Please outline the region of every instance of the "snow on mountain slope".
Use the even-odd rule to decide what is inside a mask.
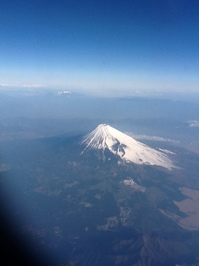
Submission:
[[[107,149],[116,155],[120,156],[121,159],[127,162],[132,162],[136,164],[144,164],[161,166],[171,170],[174,166],[171,161],[166,154],[151,148],[146,145],[142,143],[137,141],[131,137],[106,124],[101,124],[89,134],[86,137],[82,142],[86,147],[84,151],[88,149],[99,149],[103,150]]]

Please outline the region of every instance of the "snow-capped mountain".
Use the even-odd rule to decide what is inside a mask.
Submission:
[[[131,137],[106,124],[100,124],[98,127],[85,137],[85,138],[82,142],[82,144],[86,145],[84,151],[91,149],[98,149],[103,151],[107,149],[114,154],[119,156],[123,160],[127,162],[131,162],[137,164],[144,164],[161,166],[171,170],[174,166],[168,156],[162,152],[153,149],[146,145],[142,143],[137,141]]]

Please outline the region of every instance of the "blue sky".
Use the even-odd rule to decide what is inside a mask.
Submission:
[[[119,90],[124,92],[139,91],[185,91],[196,92],[199,88],[199,0],[193,0],[133,0],[95,1],[63,0],[5,1],[0,0],[0,86],[44,86],[51,88],[81,89],[95,91],[102,90],[112,92]]]

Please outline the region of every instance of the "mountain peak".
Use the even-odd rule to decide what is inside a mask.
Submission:
[[[127,162],[131,162],[137,164],[157,165],[171,170],[174,166],[168,156],[162,152],[153,149],[146,145],[142,143],[137,141],[131,137],[112,127],[106,124],[100,124],[89,134],[85,138],[82,142],[83,145],[86,145],[84,151],[90,149],[96,149],[104,151],[106,149],[107,149],[114,154],[119,156],[123,160]]]

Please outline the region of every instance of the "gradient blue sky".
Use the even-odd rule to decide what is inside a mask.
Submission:
[[[123,90],[125,92],[140,90],[149,91],[189,91],[197,92],[199,88],[199,0],[193,0],[123,0],[101,1],[73,0],[36,0],[32,1],[12,0],[0,1],[0,86],[38,86],[42,85],[52,88],[73,88],[97,91],[101,89],[109,91]]]

